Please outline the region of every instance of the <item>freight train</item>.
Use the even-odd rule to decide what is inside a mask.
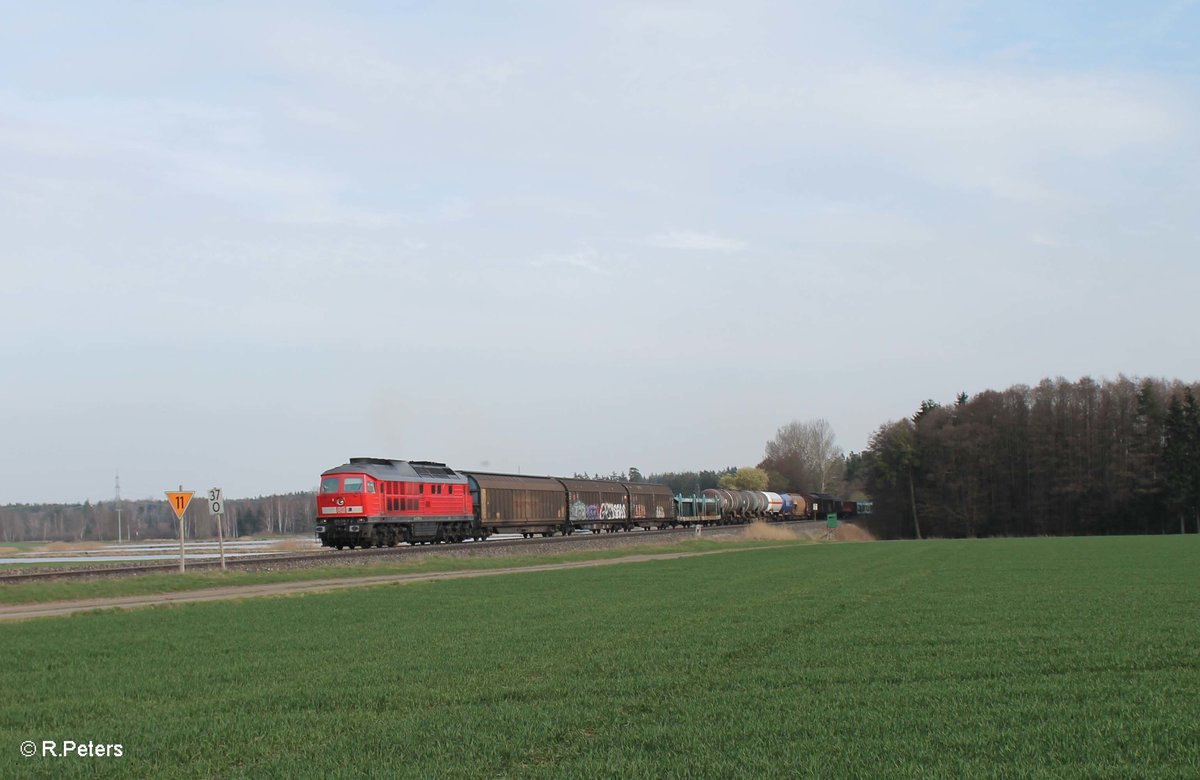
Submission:
[[[517,533],[530,537],[589,531],[597,533],[682,526],[732,524],[756,519],[802,519],[835,512],[841,517],[854,513],[854,504],[823,494],[706,490],[699,496],[675,496],[668,486],[650,483],[519,475],[453,470],[442,463],[353,457],[349,462],[323,472],[316,502],[316,533],[323,547],[347,548],[483,540],[494,534]]]

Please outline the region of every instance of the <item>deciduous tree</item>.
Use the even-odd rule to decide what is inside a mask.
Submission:
[[[824,418],[806,422],[794,421],[779,428],[775,436],[766,445],[764,458],[758,467],[777,476],[781,484],[771,484],[772,488],[780,490],[801,489],[817,492],[837,491],[836,483],[845,467],[842,452],[837,445],[832,426]]]
[[[724,489],[731,490],[743,490],[766,491],[768,486],[768,477],[766,472],[761,469],[752,467],[744,467],[738,469],[735,474],[722,476],[719,481],[719,486]]]

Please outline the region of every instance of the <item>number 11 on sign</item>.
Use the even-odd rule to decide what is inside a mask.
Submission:
[[[178,491],[166,491],[165,493],[179,522],[180,561],[179,569],[182,574],[185,570],[184,535],[184,527],[183,520],[184,514],[194,495],[194,491],[184,491],[181,485]]]

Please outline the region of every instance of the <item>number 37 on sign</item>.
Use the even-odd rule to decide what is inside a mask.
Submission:
[[[208,491],[209,510],[211,515],[215,516],[224,514],[224,502],[222,489],[214,487]]]

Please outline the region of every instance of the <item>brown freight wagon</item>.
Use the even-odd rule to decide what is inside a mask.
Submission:
[[[571,529],[591,530],[595,532],[633,529],[634,524],[630,515],[628,490],[621,482],[560,478],[556,480],[566,489],[566,507]]]
[[[644,483],[623,483],[628,493],[631,518],[639,527],[646,528],[656,527],[661,528],[673,527],[677,524],[675,499],[670,489],[667,485]]]
[[[836,514],[840,512],[842,508],[842,502],[840,498],[824,493],[806,493],[805,496],[808,500],[810,504],[809,508],[810,514],[814,515],[817,519],[823,519],[829,514]]]
[[[555,478],[475,472],[460,472],[467,477],[481,528],[488,534],[507,533],[520,533],[527,537],[538,534],[550,536],[557,532],[569,533],[571,529],[567,515],[566,491],[562,483]]]

